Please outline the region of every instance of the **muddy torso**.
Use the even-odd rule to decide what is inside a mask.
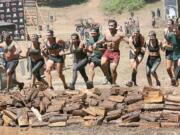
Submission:
[[[108,31],[107,33],[106,31],[105,37],[107,44],[107,49],[114,50],[119,50],[119,45],[122,39],[122,37],[120,33],[118,32],[117,32],[113,35]]]

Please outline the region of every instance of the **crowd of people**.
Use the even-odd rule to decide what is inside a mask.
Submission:
[[[132,34],[134,30],[134,29],[139,28],[140,29],[138,16],[136,16],[135,17],[134,12],[130,12],[130,18],[129,16],[128,21],[127,19],[124,23],[124,31],[121,25],[120,27],[119,25],[118,29],[119,31],[124,32],[125,36],[127,36],[129,38]]]
[[[7,86],[6,90],[9,91],[11,82],[15,82],[19,87],[19,89],[23,89],[24,83],[12,79],[12,75],[14,74],[20,58],[25,57],[29,57],[31,62],[32,82],[31,86],[36,88],[36,80],[41,82],[49,87],[49,89],[53,90],[52,79],[51,71],[55,68],[57,71],[58,75],[62,82],[65,89],[75,90],[75,87],[79,71],[85,82],[87,89],[90,89],[94,87],[95,68],[100,67],[104,76],[107,80],[112,86],[117,86],[116,82],[118,78],[117,68],[120,60],[120,46],[124,41],[129,48],[129,55],[131,70],[131,79],[125,84],[129,87],[136,86],[138,85],[136,77],[138,72],[137,70],[139,65],[142,61],[146,52],[148,53],[148,56],[146,64],[146,71],[147,79],[149,86],[153,86],[151,75],[155,78],[157,86],[161,86],[161,82],[156,71],[158,67],[161,62],[160,50],[165,51],[166,65],[167,72],[171,80],[171,86],[179,86],[178,80],[180,76],[180,24],[175,24],[173,20],[169,19],[167,25],[167,27],[164,31],[164,39],[160,41],[157,37],[155,31],[149,31],[148,37],[147,41],[141,33],[139,27],[135,27],[132,32],[129,38],[122,32],[117,29],[118,25],[116,20],[112,19],[108,21],[108,28],[103,35],[97,27],[92,27],[90,31],[90,38],[87,40],[81,40],[81,37],[76,33],[71,34],[70,39],[70,46],[68,51],[64,50],[65,46],[65,42],[62,40],[56,40],[56,37],[54,35],[54,31],[50,30],[46,32],[46,40],[42,43],[39,42],[39,37],[35,34],[30,37],[31,40],[27,50],[26,56],[21,56],[21,50],[15,41],[14,41],[9,33],[4,33],[4,42],[0,46],[3,50],[4,54],[5,65],[7,77]],[[63,73],[63,68],[65,60],[66,62],[65,56],[70,54],[74,55],[73,61],[72,76],[72,80],[68,85],[67,82],[66,77]],[[42,67],[45,67],[45,71],[46,79],[43,79],[40,72]],[[88,65],[88,72],[87,74],[86,67]]]

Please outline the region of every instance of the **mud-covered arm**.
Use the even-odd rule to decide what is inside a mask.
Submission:
[[[144,52],[146,51],[146,44],[145,39],[142,35],[141,38],[141,51]]]
[[[15,53],[19,55],[23,52],[22,51],[20,47],[20,45],[16,44],[18,43],[13,41],[14,47],[16,48],[16,52]]]
[[[98,44],[96,43],[94,44],[92,44],[94,45],[90,47],[94,50],[102,51],[106,50],[106,46],[102,45],[102,47],[100,48],[97,47]]]
[[[2,42],[0,45],[0,48],[3,48],[4,46]]]
[[[168,48],[172,49],[173,47],[173,43],[171,41],[171,35],[169,34],[167,34],[164,45],[163,46],[165,49]]]
[[[27,46],[26,57],[30,56],[29,55],[30,50],[31,46],[31,43],[28,43]]]
[[[106,36],[104,34],[103,38],[96,42],[96,44],[105,44],[106,40]]]
[[[121,40],[125,42],[127,44],[129,44],[129,39],[124,35],[126,34],[122,32],[121,31],[119,35],[121,39]]]
[[[164,43],[160,40],[158,40],[159,46],[160,47],[162,51],[164,51],[163,44]]]
[[[133,38],[131,36],[129,39],[129,44],[130,50],[131,48],[134,52],[136,50],[133,44]]]
[[[129,44],[129,40],[124,37],[122,40],[123,41],[127,44]]]

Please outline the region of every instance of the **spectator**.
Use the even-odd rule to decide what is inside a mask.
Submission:
[[[160,18],[161,17],[161,13],[159,8],[157,8],[157,17]]]

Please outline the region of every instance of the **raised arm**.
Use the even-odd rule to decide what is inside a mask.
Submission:
[[[146,44],[145,39],[142,35],[141,38],[141,49],[144,53],[146,50]]]

